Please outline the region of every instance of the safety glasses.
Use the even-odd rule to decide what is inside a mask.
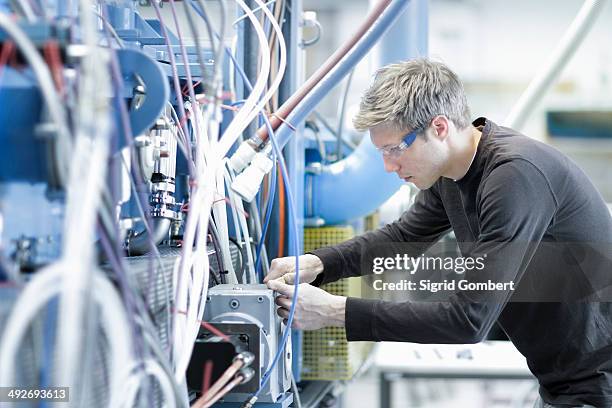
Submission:
[[[401,142],[398,145],[379,148],[376,149],[384,155],[382,156],[392,157],[394,158],[400,156],[402,152],[408,148],[415,140],[417,136],[418,130],[416,129],[405,135]]]

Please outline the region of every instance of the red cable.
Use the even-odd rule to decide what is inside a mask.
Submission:
[[[7,63],[10,57],[14,51],[15,47],[14,43],[11,41],[5,41],[4,44],[0,53],[0,83],[2,78],[3,74],[4,67]]]
[[[210,407],[220,399],[231,391],[235,387],[243,381],[243,377],[240,375],[238,375],[230,382],[220,391],[204,403],[202,408],[206,408]]]
[[[207,360],[204,365],[203,370],[204,370],[203,374],[202,393],[203,394],[205,394],[208,390],[210,388],[212,375],[213,363],[211,360]]]
[[[200,324],[206,329],[217,336],[223,338],[224,341],[230,342],[230,338],[215,327],[207,322],[201,321],[200,320]]]
[[[225,334],[218,329],[207,322],[199,320],[198,322],[206,329],[210,331],[212,333],[220,337],[224,340],[230,342],[230,338]],[[186,315],[187,314],[185,311],[179,310],[175,313]]]
[[[62,73],[63,71],[63,64],[62,64],[60,48],[58,43],[55,39],[48,42],[49,54],[52,64],[52,71],[53,75],[58,91],[63,95],[64,85]]]

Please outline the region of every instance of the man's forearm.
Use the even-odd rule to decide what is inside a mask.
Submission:
[[[343,296],[333,296],[332,300],[330,303],[330,308],[328,318],[329,319],[328,324],[329,326],[338,327],[345,327],[346,300],[347,298]]]

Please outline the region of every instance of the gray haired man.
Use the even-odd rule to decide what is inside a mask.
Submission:
[[[484,339],[496,320],[527,361],[531,370],[540,382],[540,406],[612,406],[612,304],[609,297],[612,269],[612,219],[602,197],[582,171],[569,159],[553,148],[481,117],[472,122],[463,87],[456,75],[445,64],[419,59],[383,67],[365,94],[354,122],[356,129],[369,130],[372,142],[382,153],[386,170],[421,189],[415,202],[397,221],[338,245],[319,249],[300,257],[300,284],[293,326],[298,329],[311,330],[327,326],[345,327],[348,341],[399,341],[423,343],[474,343]],[[518,291],[504,290],[492,295],[477,291],[456,291],[443,301],[415,301],[395,302],[334,296],[318,288],[320,284],[366,273],[361,263],[364,252],[382,242],[417,244],[410,256],[418,256],[451,229],[455,232],[462,255],[490,254],[485,276],[510,278],[518,285]],[[281,258],[273,261],[266,279],[269,287],[281,293],[277,301],[279,315],[287,319],[293,294],[294,258]]]

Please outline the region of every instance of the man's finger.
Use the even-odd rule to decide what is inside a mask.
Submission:
[[[285,283],[290,284],[294,284],[295,282],[295,273],[288,273],[283,276],[284,278]]]
[[[275,301],[275,303],[279,306],[289,309],[291,307],[292,301],[292,300],[287,298],[287,297],[282,296],[278,296]]]
[[[283,295],[290,297],[292,297],[294,292],[294,288],[292,285],[288,285],[281,282],[277,280],[269,280],[267,283],[268,288],[273,290]]]
[[[277,309],[277,313],[280,317],[285,318],[285,319],[289,317],[289,311],[286,309],[282,307],[281,307]]]
[[[266,277],[264,277],[264,283],[266,283],[270,280],[278,279],[284,275],[289,271],[293,269],[291,263],[288,263],[287,260],[292,258],[287,258],[277,258],[272,260],[271,262],[269,271]]]
[[[285,272],[278,269],[273,269],[275,270],[270,270],[269,272],[264,278],[263,282],[266,283],[270,280],[278,279],[279,278],[283,276]]]

